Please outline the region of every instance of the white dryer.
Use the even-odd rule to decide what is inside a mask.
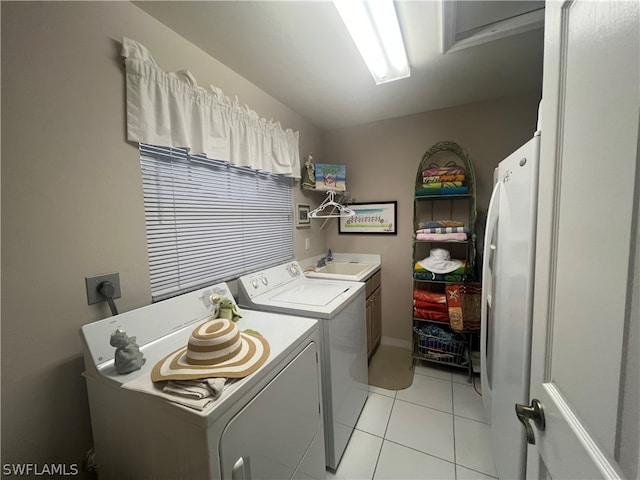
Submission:
[[[162,393],[151,382],[150,373],[156,363],[170,353],[186,345],[194,328],[211,316],[213,308],[209,300],[212,292],[233,299],[227,285],[223,283],[83,326],[81,332],[84,347],[85,369],[98,474],[101,479],[179,478],[196,479],[246,479],[325,478],[324,440],[318,355],[319,329],[316,320],[240,309],[243,316],[237,323],[240,330],[251,329],[259,332],[269,341],[270,353],[267,361],[254,373],[227,386],[218,399],[205,406],[195,407]],[[125,375],[117,375],[114,364],[114,348],[110,344],[110,336],[118,327],[136,338],[146,359],[142,369]]]
[[[241,277],[238,281],[238,303],[243,307],[318,319],[320,328],[320,347],[325,439],[325,453],[328,468],[336,470],[368,396],[368,376],[366,328],[365,284],[360,282],[338,281],[306,278],[297,262],[294,261]]]

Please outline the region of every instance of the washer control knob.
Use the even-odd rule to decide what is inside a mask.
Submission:
[[[291,264],[289,268],[289,271],[292,276],[296,276],[299,274],[299,270],[297,266],[295,264]]]
[[[251,279],[251,284],[254,288],[255,289],[259,288],[258,287],[258,281],[257,279],[253,279],[252,281]]]
[[[261,277],[261,281],[265,286],[268,285],[268,280],[265,276]]]

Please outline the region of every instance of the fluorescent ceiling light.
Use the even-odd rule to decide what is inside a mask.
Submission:
[[[375,80],[376,84],[384,83],[410,76],[410,70],[394,6],[392,0],[333,0],[336,7],[363,58]]]

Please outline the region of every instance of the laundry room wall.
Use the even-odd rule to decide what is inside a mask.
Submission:
[[[382,255],[382,328],[383,342],[408,346],[411,340],[413,199],[416,173],[423,154],[434,144],[440,141],[454,141],[466,150],[474,166],[477,186],[477,209],[486,213],[492,189],[493,171],[497,163],[530,139],[536,128],[540,91],[527,94],[486,101],[433,111],[352,127],[328,131],[325,140],[326,163],[345,164],[347,171],[347,188],[357,202],[398,201],[398,235],[370,235],[338,234],[336,219],[327,225],[327,246],[336,252],[376,253]]]
[[[301,154],[312,151],[322,158],[323,133],[310,122],[128,2],[1,2],[2,104],[2,241],[1,372],[2,384],[1,453],[3,467],[25,463],[79,465],[92,443],[79,333],[81,325],[110,316],[106,304],[87,306],[84,276],[116,271],[120,274],[122,297],[115,301],[121,313],[151,303],[138,147],[126,141],[125,118],[125,81],[120,42],[124,35],[145,44],[163,70],[189,69],[200,85],[215,85],[265,117],[279,120],[284,127],[300,131]],[[316,255],[325,250],[324,237],[314,225],[311,230],[295,231],[296,255]],[[296,189],[296,202],[319,203]],[[305,252],[303,238],[312,235],[311,249]]]

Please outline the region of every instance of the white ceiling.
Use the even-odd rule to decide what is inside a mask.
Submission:
[[[440,0],[396,1],[396,8],[411,68],[410,78],[379,85],[375,84],[331,1],[320,1],[149,1],[135,2],[139,7],[263,90],[323,129],[337,128],[532,91],[541,91],[543,48],[543,32],[541,28],[444,54],[441,50],[442,39],[442,6]],[[482,2],[475,0],[474,8],[483,3],[495,10],[511,2]]]

